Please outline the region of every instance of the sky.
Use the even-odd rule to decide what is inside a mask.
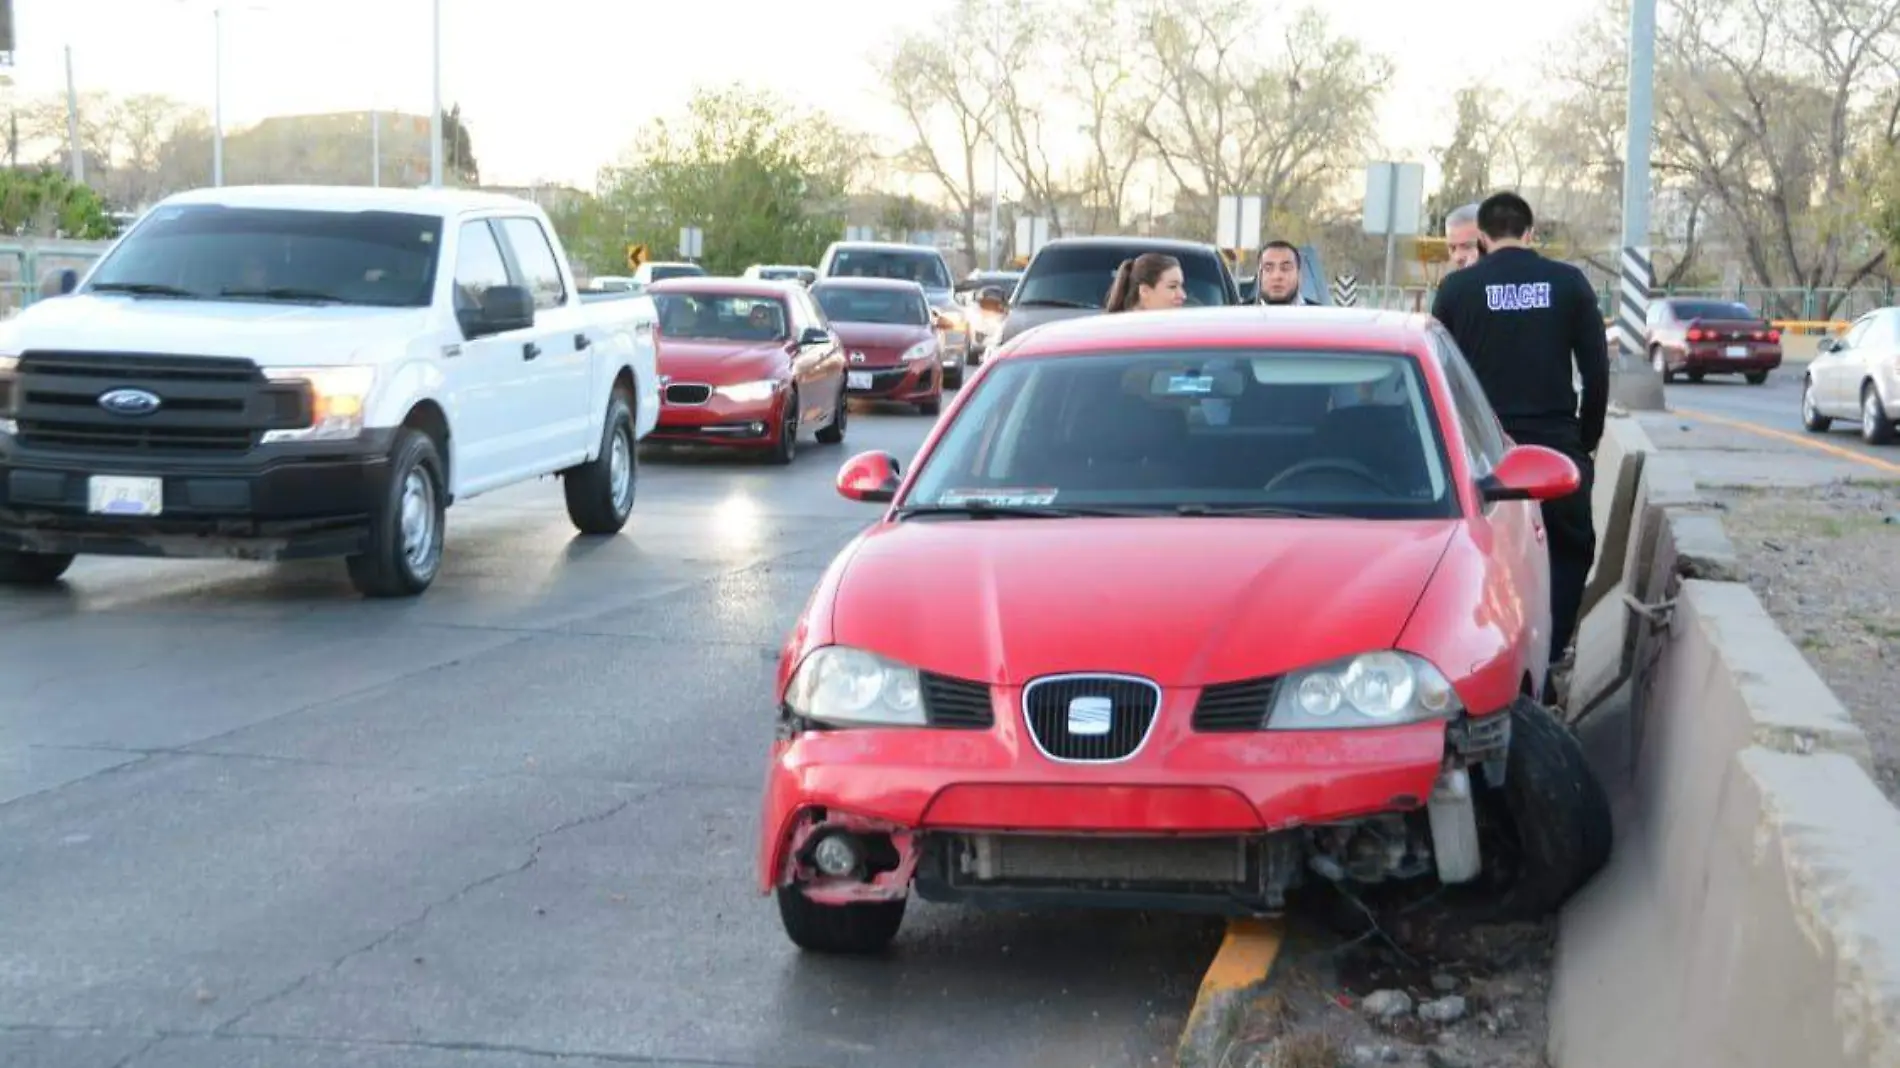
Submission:
[[[461,104],[487,185],[561,183],[592,189],[597,169],[619,157],[644,123],[682,108],[696,87],[746,80],[893,140],[901,136],[894,113],[882,101],[870,60],[895,34],[921,25],[943,24],[945,47],[970,49],[983,28],[952,23],[949,0],[806,0],[798,5],[752,0],[439,0],[442,11],[442,89],[444,105]],[[65,90],[65,48],[71,47],[78,91],[164,93],[210,109],[216,98],[214,12],[223,32],[223,116],[227,130],[276,114],[385,108],[427,114],[431,92],[431,0],[12,0],[16,27],[15,91],[31,95]],[[1424,162],[1450,132],[1452,95],[1462,86],[1484,78],[1506,97],[1534,96],[1540,79],[1535,59],[1606,0],[1540,0],[1533,17],[1521,0],[1323,0],[1335,30],[1353,34],[1397,64],[1379,129],[1388,155]],[[1521,24],[1517,48],[1499,54],[1495,26]],[[1292,6],[1260,0],[1270,18]]]

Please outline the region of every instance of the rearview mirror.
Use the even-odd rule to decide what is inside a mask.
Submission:
[[[1817,352],[1825,354],[1839,351],[1845,347],[1841,338],[1833,336],[1823,337],[1817,346]]]
[[[855,455],[843,465],[837,477],[836,486],[841,496],[854,501],[872,503],[888,502],[894,499],[899,485],[899,465],[894,457],[884,451],[871,451]]]
[[[1520,445],[1512,448],[1505,454],[1495,470],[1481,481],[1480,486],[1484,501],[1533,500],[1552,500],[1570,495],[1580,489],[1582,478],[1578,465],[1562,453],[1546,447],[1531,445]]]
[[[807,329],[800,335],[799,342],[800,347],[828,345],[831,341],[831,335],[824,328],[812,327]]]
[[[471,338],[529,328],[534,325],[535,317],[534,299],[532,293],[525,287],[503,285],[490,287],[481,293],[479,307],[463,316],[464,332]]]
[[[67,295],[72,293],[77,289],[79,282],[79,275],[76,270],[68,268],[57,272],[54,285],[57,295]]]
[[[977,302],[985,311],[999,314],[1007,311],[1007,296],[1000,287],[990,286],[980,291]]]

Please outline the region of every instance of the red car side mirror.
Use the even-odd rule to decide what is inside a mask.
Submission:
[[[888,452],[870,451],[853,456],[841,468],[835,483],[840,495],[853,501],[875,503],[892,501],[899,487],[898,463]]]
[[[1492,473],[1482,480],[1481,489],[1485,501],[1558,499],[1576,492],[1581,486],[1582,476],[1578,465],[1562,453],[1546,447],[1531,445],[1518,445],[1509,450]]]

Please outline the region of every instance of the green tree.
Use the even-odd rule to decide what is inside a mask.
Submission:
[[[104,201],[95,190],[52,168],[16,168],[0,170],[0,229],[10,236],[60,237],[83,240],[102,240],[111,238],[117,229]]]
[[[737,273],[750,264],[764,262],[815,263],[826,244],[842,235],[844,198],[859,178],[860,161],[868,157],[858,139],[821,114],[800,111],[769,92],[738,88],[699,91],[681,116],[653,121],[638,137],[625,164],[603,169],[595,197],[559,214],[556,224],[573,254],[597,274],[625,272],[625,246],[644,242],[656,258],[673,258],[681,227],[698,226],[704,234],[702,263],[714,273]]]

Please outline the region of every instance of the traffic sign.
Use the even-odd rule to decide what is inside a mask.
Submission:
[[[626,251],[626,262],[629,269],[637,271],[649,258],[649,252],[645,244],[628,244]]]
[[[681,227],[679,243],[679,253],[682,258],[689,259],[695,259],[703,255],[703,232],[699,227]]]
[[[1357,304],[1358,282],[1355,274],[1341,274],[1335,278],[1333,289],[1335,304],[1349,307]]]

